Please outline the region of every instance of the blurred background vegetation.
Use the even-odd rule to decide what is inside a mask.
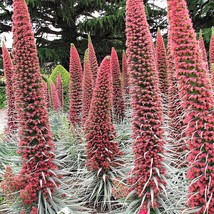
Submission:
[[[99,63],[105,55],[110,55],[111,47],[115,47],[120,57],[125,46],[125,0],[26,0],[28,4],[29,10],[32,20],[39,53],[39,57],[42,69],[42,73],[46,74],[50,74],[52,70],[57,64],[62,64],[68,71],[69,65],[69,55],[70,43],[74,43],[78,50],[82,59],[87,45],[87,38],[90,33],[95,49]],[[211,34],[211,27],[214,26],[214,1],[208,0],[186,0],[187,2],[196,32],[202,29],[207,51],[209,45],[209,41]],[[166,16],[167,12],[165,6],[167,0],[144,0],[151,32],[155,39],[158,26],[162,29],[165,39],[167,34],[167,23]],[[12,0],[4,0],[0,5],[0,20],[4,20],[0,24],[0,34],[4,32],[11,32]],[[2,75],[2,70],[0,66],[0,75]]]

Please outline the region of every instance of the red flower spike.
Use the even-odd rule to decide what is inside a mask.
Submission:
[[[2,49],[3,65],[5,77],[6,79],[6,86],[7,104],[8,108],[7,109],[7,118],[8,118],[7,122],[7,126],[6,130],[7,134],[13,134],[17,129],[17,117],[15,107],[15,96],[14,83],[14,79],[13,70],[14,70],[11,58],[9,53],[4,43],[3,42]]]
[[[148,213],[145,209],[141,209],[139,213],[137,214],[148,214]]]
[[[80,60],[79,55],[75,46],[73,45],[75,44],[71,44],[70,51],[70,69],[69,67],[70,75],[70,101],[69,118],[70,122],[74,125],[80,125],[81,120],[81,116],[82,98],[82,68]]]
[[[112,84],[110,69],[110,61],[109,57],[105,57],[100,66],[94,90],[90,109],[88,118],[85,124],[85,130],[87,145],[87,158],[86,165],[89,171],[97,171],[101,169],[102,174],[103,173],[109,170],[113,166],[117,166],[118,163],[114,160],[122,154],[118,147],[118,143],[114,141],[115,139],[115,131],[114,127],[111,122],[110,114],[111,102],[112,97],[111,96],[112,89],[111,82]]]
[[[29,14],[25,0],[13,0],[13,27],[12,25],[13,35],[14,60],[16,75],[15,74],[16,88],[16,92],[15,96],[17,113],[19,121],[19,142],[18,144],[19,148],[17,152],[21,155],[23,164],[18,176],[18,181],[23,183],[23,185],[19,187],[20,193],[20,198],[23,199],[23,206],[28,205],[30,206],[38,200],[38,194],[40,190],[44,196],[48,198],[47,187],[53,193],[56,187],[54,185],[49,179],[49,177],[57,177],[50,170],[54,171],[58,168],[52,161],[55,157],[54,152],[53,154],[54,146],[48,119],[48,114],[44,97],[44,90],[39,65],[39,61],[37,55],[37,51]],[[41,179],[43,184],[41,187]]]
[[[58,94],[58,96],[60,103],[61,108],[63,109],[63,105],[64,101],[63,96],[63,92],[62,81],[60,73],[59,75],[58,73],[56,85],[56,89]]]
[[[211,36],[209,50],[209,56],[210,70],[213,69],[211,67],[214,62],[214,27],[212,27],[211,32],[212,30]]]
[[[50,104],[49,98],[49,94],[48,87],[46,82],[43,82],[44,98],[45,98],[47,109],[49,106],[49,102]]]
[[[158,30],[156,40],[156,64],[158,73],[159,81],[160,88],[163,100],[166,99],[167,99],[168,89],[168,85],[167,68],[166,50],[165,47],[163,37],[162,37],[160,29],[158,27]]]
[[[83,126],[85,122],[88,116],[88,115],[90,108],[91,101],[93,92],[93,80],[92,71],[90,66],[89,57],[89,51],[88,48],[85,52],[84,61],[84,68],[83,81],[82,98],[82,124]]]
[[[126,9],[126,28],[128,64],[128,72],[130,79],[130,84],[131,104],[133,111],[132,122],[133,138],[134,168],[131,174],[130,182],[137,193],[139,198],[143,198],[145,199],[142,205],[142,208],[146,209],[149,205],[154,208],[159,206],[157,200],[160,195],[161,187],[165,182],[162,177],[160,177],[156,170],[151,170],[156,167],[162,176],[166,172],[163,166],[161,154],[163,153],[163,145],[164,145],[162,125],[162,118],[161,97],[159,92],[157,74],[155,63],[154,51],[154,47],[146,18],[143,1],[139,0],[127,0]],[[151,193],[151,188],[154,193],[154,201],[152,198]],[[157,182],[154,181],[151,177],[156,177]]]
[[[189,196],[187,204],[191,209],[199,208],[199,211],[195,211],[194,214],[209,213],[214,213],[214,200],[213,196],[214,188],[214,170],[213,165],[214,155],[213,151],[214,131],[214,114],[213,110],[214,102],[214,98],[212,93],[210,81],[207,75],[207,71],[204,66],[202,57],[200,53],[199,47],[189,14],[185,0],[167,0],[168,6],[172,11],[173,16],[170,16],[169,23],[171,29],[170,34],[175,62],[177,76],[179,83],[179,89],[182,107],[185,111],[183,122],[186,126],[187,146],[189,151],[188,153],[187,160],[189,164],[189,168],[187,172],[187,177],[189,180]]]
[[[126,99],[129,95],[129,79],[127,69],[127,59],[125,51],[123,51],[122,56],[122,66],[123,82],[124,94],[126,95]]]
[[[95,86],[96,82],[97,75],[98,69],[99,68],[95,52],[94,47],[92,43],[92,41],[90,35],[88,35],[88,44],[89,56],[89,60],[93,76],[93,87]]]
[[[52,99],[53,108],[55,111],[59,111],[61,106],[60,103],[60,101],[58,95],[58,91],[57,91],[54,83],[52,81],[50,84],[51,91],[51,95]]]
[[[112,76],[113,92],[113,105],[114,121],[118,123],[124,119],[125,114],[124,110],[125,112],[123,97],[122,90],[122,86],[120,76],[120,67],[118,58],[116,50],[113,48],[112,47],[110,63],[110,68]]]
[[[202,34],[203,33],[201,29],[199,35],[199,45],[201,52],[202,57],[204,64],[205,67],[208,71],[208,66],[207,55],[205,46],[204,41]]]

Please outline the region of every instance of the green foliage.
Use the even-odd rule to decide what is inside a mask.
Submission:
[[[58,74],[60,74],[62,79],[62,82],[63,86],[68,86],[69,84],[70,76],[68,71],[61,65],[57,65],[52,72],[50,76],[50,80],[52,80],[56,85],[56,82]]]
[[[68,71],[61,65],[57,65],[53,70],[47,82],[50,89],[50,81],[52,81],[56,84],[58,74],[60,74],[62,79],[63,90],[64,100],[64,108],[67,110],[69,107],[69,89],[70,75]]]
[[[5,108],[6,106],[6,91],[5,87],[0,87],[0,108]]]

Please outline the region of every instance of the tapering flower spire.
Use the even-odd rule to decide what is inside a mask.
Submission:
[[[208,64],[206,50],[203,37],[203,32],[204,31],[200,30],[199,37],[199,45],[201,52],[203,61],[204,61],[206,68],[207,70],[208,68]]]
[[[156,39],[156,62],[158,74],[159,80],[160,89],[161,91],[163,100],[165,100],[167,99],[168,89],[168,83],[167,70],[167,66],[166,51],[164,41],[162,36],[161,33],[160,29],[158,28]]]
[[[121,79],[120,72],[120,67],[118,58],[116,50],[113,47],[111,53],[110,67],[112,76],[113,92],[113,107],[114,121],[118,123],[119,122],[123,119],[125,115],[124,111],[125,111],[123,98],[122,89]]]
[[[71,44],[70,51],[70,101],[69,118],[70,122],[74,125],[80,125],[81,120],[81,116],[82,98],[82,68],[81,63],[78,52],[74,44]]]
[[[111,166],[115,166],[116,162],[116,157],[120,157],[121,153],[118,148],[118,144],[115,140],[115,132],[113,124],[111,122],[110,113],[111,103],[112,95],[111,97],[112,88],[111,84],[112,84],[110,68],[110,61],[109,57],[105,57],[101,64],[99,69],[95,88],[94,89],[91,105],[88,118],[85,124],[85,129],[86,139],[88,143],[87,146],[87,160],[86,165],[90,171],[97,171],[102,168],[102,174],[110,169]]]
[[[96,55],[93,44],[92,45],[92,41],[90,35],[88,35],[88,44],[89,56],[89,60],[93,76],[93,87],[95,86],[96,82],[97,75],[98,69],[99,68],[97,60]]]
[[[58,95],[58,92],[57,92],[55,84],[52,82],[50,84],[51,91],[51,95],[53,108],[55,111],[59,111],[61,107],[60,102]]]
[[[188,12],[187,6],[185,0],[167,0],[168,6],[172,11],[173,16],[170,16],[169,23],[171,29],[170,31],[170,35],[172,42],[173,55],[175,60],[175,64],[177,76],[179,83],[179,89],[182,107],[185,110],[183,122],[186,126],[187,145],[189,150],[187,160],[189,164],[189,168],[187,173],[187,177],[190,181],[189,186],[189,197],[187,203],[190,209],[194,210],[194,214],[209,213],[214,213],[214,200],[213,196],[214,188],[214,172],[213,163],[214,155],[213,151],[214,131],[214,114],[213,110],[214,102],[214,98],[211,91],[211,85],[209,80],[207,77],[207,71],[203,63],[195,33]]]
[[[58,94],[58,96],[60,103],[61,108],[63,109],[64,100],[63,93],[62,79],[60,74],[58,74],[57,77],[56,85],[56,89]]]
[[[9,53],[5,45],[5,43],[3,43],[2,48],[3,64],[4,72],[6,80],[6,85],[7,103],[7,128],[6,132],[9,134],[13,134],[16,131],[17,127],[17,119],[15,107],[15,99],[14,80],[14,70],[11,58]]]
[[[214,27],[212,27],[211,30],[211,36],[209,50],[209,56],[210,70],[213,70],[211,69],[213,62],[214,64]]]
[[[126,53],[123,49],[122,58],[122,67],[123,83],[124,93],[126,97],[127,98],[129,94],[129,79],[127,69],[127,60]]]
[[[20,190],[20,197],[24,205],[31,205],[37,202],[39,194],[48,200],[50,196],[48,192],[54,192],[55,188],[56,188],[53,183],[49,178],[53,179],[57,176],[54,171],[58,168],[52,161],[55,157],[53,151],[54,147],[48,119],[48,114],[44,97],[44,93],[41,75],[40,73],[39,62],[37,55],[37,51],[27,6],[25,0],[13,0],[13,18],[12,16],[13,24],[12,28],[13,30],[13,42],[14,54],[13,52],[15,66],[16,96],[16,108],[19,119],[19,134],[20,140],[18,144],[19,148],[18,152],[22,155],[22,168],[19,174],[20,180],[23,180],[23,185]]]
[[[85,122],[88,116],[88,115],[90,108],[91,101],[93,92],[93,79],[92,72],[89,60],[89,52],[88,48],[85,52],[84,61],[84,68],[83,81],[82,98],[82,124],[83,126]]]
[[[163,153],[163,147],[164,143],[163,138],[163,131],[161,127],[162,123],[162,117],[161,98],[159,92],[156,67],[155,65],[154,48],[151,35],[149,31],[149,27],[146,19],[145,8],[142,0],[127,0],[126,5],[126,26],[128,65],[128,71],[130,79],[130,83],[131,105],[133,109],[132,123],[133,135],[134,169],[133,169],[130,181],[137,194],[138,198],[142,198],[142,207],[137,209],[148,210],[148,207],[155,208],[159,207],[158,200],[161,190],[165,183],[163,177],[165,170],[162,164],[162,160],[161,153]],[[155,168],[158,170],[153,170]]]

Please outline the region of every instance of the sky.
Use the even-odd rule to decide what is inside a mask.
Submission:
[[[2,41],[2,39],[5,39],[5,43],[7,48],[12,48],[12,33],[4,33],[0,34],[0,41]],[[150,0],[148,1],[160,7],[165,8],[166,8],[166,0]],[[0,45],[1,47],[1,43]]]

